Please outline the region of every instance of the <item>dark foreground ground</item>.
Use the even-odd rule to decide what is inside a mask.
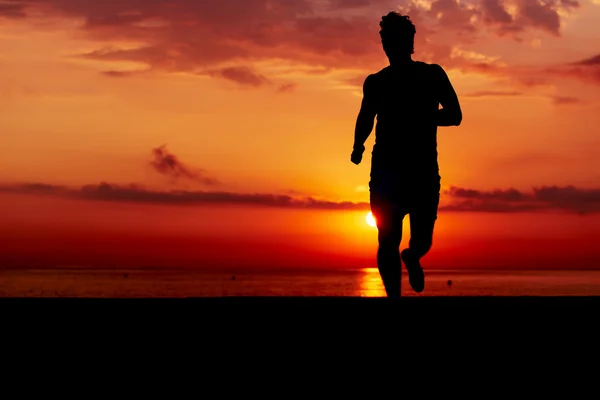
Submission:
[[[21,327],[31,324],[47,327],[51,326],[58,331],[72,328],[83,329],[87,326],[102,329],[126,331],[152,327],[152,332],[163,330],[211,334],[230,333],[232,329],[238,332],[255,333],[286,332],[290,334],[318,331],[324,333],[348,329],[352,331],[365,330],[373,334],[383,331],[405,332],[409,330],[427,332],[432,327],[439,333],[446,331],[454,334],[479,332],[484,335],[502,331],[518,331],[523,335],[530,331],[546,330],[545,335],[588,332],[600,325],[600,297],[407,297],[394,301],[384,298],[318,297],[222,297],[224,298],[122,299],[47,298],[0,298],[1,317],[5,326]]]
[[[535,386],[531,395],[540,393],[542,387],[553,393],[556,381],[572,389],[573,379],[597,383],[600,336],[600,297],[451,297],[447,298],[415,297],[393,301],[383,298],[247,298],[136,299],[0,299],[0,337],[3,348],[3,362],[14,372],[29,374],[36,368],[44,375],[55,374],[71,379],[71,374],[99,380],[93,387],[121,384],[137,385],[132,379],[141,374],[144,389],[165,380],[163,374],[192,374],[191,381],[201,392],[207,384],[218,385],[220,392],[236,386],[246,393],[251,384],[260,394],[268,387],[287,399],[290,392],[304,386],[317,387],[323,382],[334,386],[332,396],[340,397],[338,390],[354,390],[355,385],[365,385],[371,388],[389,384],[397,391],[413,381],[405,373],[412,373],[429,380],[428,387],[440,389],[448,395],[470,389],[483,398],[502,385],[524,382]],[[438,384],[433,376],[443,376],[450,384]],[[492,386],[483,384],[483,378],[496,381]],[[159,373],[157,378],[149,378],[148,370]],[[531,379],[542,379],[540,386]]]

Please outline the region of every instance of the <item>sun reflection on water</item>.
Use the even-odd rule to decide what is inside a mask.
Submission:
[[[362,297],[385,297],[386,295],[385,291],[379,272],[377,268],[363,268],[360,280],[360,292]]]

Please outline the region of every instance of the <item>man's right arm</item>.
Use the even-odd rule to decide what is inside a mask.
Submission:
[[[370,135],[374,127],[374,120],[377,112],[374,102],[374,83],[375,75],[369,75],[365,80],[363,87],[363,98],[357,119],[355,129],[353,150],[351,158],[351,161],[357,165],[361,162],[363,153],[365,149],[364,144],[367,139]]]
[[[442,109],[438,110],[437,119],[437,126],[459,126],[462,121],[462,113],[459,101],[456,93],[446,73],[442,67],[436,64],[434,64],[436,79],[438,85],[439,101],[442,106]]]

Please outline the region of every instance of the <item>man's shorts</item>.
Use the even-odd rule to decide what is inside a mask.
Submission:
[[[407,214],[417,214],[422,218],[431,219],[436,220],[440,197],[441,183],[439,175],[435,176],[414,177],[396,176],[379,172],[378,174],[371,174],[371,179],[369,183],[371,208],[374,214],[380,214],[380,211],[394,211],[394,213],[399,213],[403,216]]]

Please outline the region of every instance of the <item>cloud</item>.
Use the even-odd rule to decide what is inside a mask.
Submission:
[[[561,14],[567,14],[580,6],[579,2],[574,0],[551,0],[542,2],[538,0],[481,0],[481,15],[485,24],[496,29],[496,33],[501,36],[518,34],[529,28],[533,28],[541,30],[555,36],[560,36],[561,22]]]
[[[310,197],[298,198],[287,195],[265,194],[250,194],[230,192],[202,191],[164,191],[150,190],[137,185],[130,185],[126,186],[107,183],[85,185],[80,188],[71,188],[63,186],[34,183],[0,185],[0,192],[46,196],[93,201],[107,201],[148,204],[179,205],[234,204],[240,205],[272,207],[279,208],[312,209],[331,210],[365,210],[369,207],[367,203],[339,202],[320,200]]]
[[[497,59],[490,57],[486,59],[484,55],[480,55],[471,51],[465,51],[459,48],[454,48],[451,55],[443,65],[447,69],[457,69],[465,72],[483,74],[498,79],[499,84],[503,83],[520,89],[551,85],[555,79],[562,80],[566,78],[576,79],[588,83],[600,85],[600,54],[572,62],[566,62],[545,66],[528,66],[518,65],[510,66]],[[580,101],[574,98],[559,97],[550,97],[558,105],[579,103]],[[509,90],[508,92],[519,92],[519,90]],[[468,97],[475,97],[472,92]]]
[[[469,93],[462,95],[465,97],[471,97],[475,98],[482,97],[507,97],[522,96],[523,94],[522,92],[514,91],[495,91],[492,90],[488,91],[480,91]]]
[[[108,2],[92,0],[23,0],[28,4],[43,10],[45,15],[59,15],[84,20],[80,31],[88,38],[103,44],[100,48],[82,55],[83,57],[105,60],[142,62],[148,64],[154,70],[195,73],[199,71],[229,68],[243,61],[272,60],[284,60],[318,65],[343,66],[355,66],[363,60],[358,55],[371,60],[380,59],[383,55],[376,46],[378,38],[372,35],[372,29],[376,29],[378,18],[358,17],[346,17],[341,15],[323,16],[318,14],[318,2],[303,0],[224,0],[216,2],[202,2],[194,0],[121,0],[117,2]],[[119,48],[118,41],[130,41],[142,43],[138,48]],[[215,76],[227,78],[229,70]]]
[[[574,0],[546,0],[542,2],[538,0],[491,0],[469,1],[443,0],[411,0],[403,10],[411,15],[415,15],[421,24],[426,23],[428,28],[433,31],[452,31],[466,33],[478,32],[485,28],[490,28],[499,36],[510,36],[515,39],[519,39],[519,34],[529,30],[541,30],[556,36],[560,36],[561,22],[561,15],[566,15],[575,9],[579,8],[579,2]]]
[[[330,201],[319,199],[312,196],[294,196],[290,194],[242,193],[221,191],[153,190],[137,185],[118,185],[103,182],[99,184],[90,184],[77,188],[39,183],[7,184],[0,185],[0,192],[92,201],[101,201],[164,205],[195,206],[214,204],[227,205],[225,204],[296,209],[334,210],[347,210],[366,211],[370,209],[369,202]],[[456,187],[452,187],[442,193],[443,201],[439,208],[440,212],[482,212],[505,213],[540,212],[558,211],[582,215],[596,213],[600,213],[600,189],[583,189],[572,186],[542,186],[528,193],[513,189],[485,191]]]
[[[498,25],[505,28],[508,27],[512,27],[507,31],[520,31],[521,29],[515,26],[513,17],[505,8],[504,3],[500,0],[482,0],[481,5],[482,17],[484,22],[489,25]]]
[[[592,57],[574,62],[572,65],[589,66],[596,66],[600,65],[600,54],[599,54]]]
[[[578,79],[589,83],[600,84],[600,54],[591,57],[573,62],[551,67],[546,69],[547,74],[563,77],[569,77]]]
[[[176,180],[182,178],[187,179],[211,186],[217,185],[221,182],[213,178],[206,176],[203,170],[195,169],[197,170],[192,169],[181,162],[175,155],[168,152],[165,145],[152,149],[153,159],[150,163],[154,170],[165,176],[171,177]]]
[[[243,86],[259,87],[270,83],[269,79],[250,68],[245,66],[239,66],[237,67],[229,67],[214,71],[209,71],[207,75],[214,76],[219,76],[227,80],[235,82]]]
[[[110,77],[119,78],[127,77],[135,75],[140,73],[143,71],[124,71],[112,70],[108,70],[106,71],[102,71],[101,73],[106,76]]]
[[[22,15],[28,10],[37,11],[37,17],[66,16],[82,21],[79,34],[98,42],[98,48],[80,57],[110,61],[130,61],[145,63],[151,71],[199,73],[212,70],[211,76],[236,82],[244,86],[259,87],[277,78],[249,68],[257,61],[280,63],[304,64],[323,69],[369,70],[380,67],[385,58],[377,35],[379,18],[398,4],[385,0],[231,0],[209,1],[185,0],[129,0],[109,1],[87,0],[23,0],[16,2],[0,2],[0,15],[15,17]],[[486,36],[490,27],[497,35],[515,37],[528,30],[542,30],[560,36],[561,18],[580,6],[575,0],[482,0],[478,1],[438,0],[402,0],[400,8],[411,16],[417,27],[416,56],[430,62],[440,63],[448,68],[487,74],[509,73],[513,68],[504,68],[489,60],[469,58],[467,54],[451,56],[455,47],[465,46]],[[122,41],[140,43],[136,48],[118,46]]]
[[[475,98],[498,97],[513,97],[524,96],[525,93],[517,91],[500,91],[491,90],[487,91],[478,91],[464,94],[460,97],[467,98]],[[539,96],[549,100],[556,106],[570,105],[581,104],[585,102],[581,99],[576,97],[566,96],[559,96],[545,95]]]
[[[534,188],[532,193],[525,193],[514,189],[487,191],[481,191],[456,187],[452,187],[444,193],[451,199],[450,203],[444,206],[443,209],[449,211],[507,212],[546,211],[561,211],[580,214],[600,213],[600,189],[583,189],[572,186],[561,187],[555,186],[545,186],[538,188]]]
[[[283,84],[278,87],[277,91],[281,93],[287,93],[293,91],[297,88],[298,85],[295,83],[285,83],[287,84]]]
[[[27,16],[25,11],[27,4],[23,2],[17,1],[13,1],[11,2],[0,2],[0,18],[4,17],[9,18],[23,18]]]
[[[567,96],[556,96],[552,97],[552,100],[555,105],[568,105],[579,104],[583,102],[581,99],[575,97]]]

